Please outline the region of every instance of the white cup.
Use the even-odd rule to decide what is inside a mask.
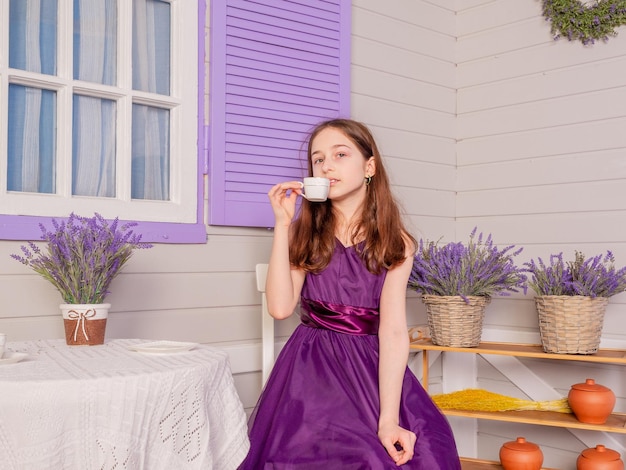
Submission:
[[[2,358],[5,352],[6,344],[6,334],[2,333],[0,333],[0,359]]]
[[[319,177],[307,177],[303,179],[302,187],[303,185],[303,197],[312,202],[325,202],[328,197],[330,182],[329,178]]]

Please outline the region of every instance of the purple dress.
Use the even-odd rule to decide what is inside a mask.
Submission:
[[[261,470],[319,469],[323,470],[348,469],[361,470],[398,469],[377,437],[379,409],[378,376],[378,344],[379,304],[385,273],[374,275],[368,272],[354,247],[345,247],[338,242],[332,260],[323,273],[307,275],[301,295],[301,324],[297,327],[277,358],[272,372],[250,419],[250,452],[239,469]],[[439,411],[412,372],[407,368],[404,376],[400,409],[400,425],[413,431],[417,436],[414,458],[400,468],[431,470],[457,470],[461,468],[453,435],[445,416]]]

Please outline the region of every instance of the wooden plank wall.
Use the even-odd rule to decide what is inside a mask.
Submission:
[[[626,29],[620,27],[618,37],[590,46],[551,38],[549,25],[541,15],[541,2],[537,0],[472,0],[458,3],[457,20],[457,163],[456,234],[462,240],[476,225],[503,246],[514,244],[524,247],[520,262],[561,252],[571,259],[576,249],[592,256],[612,250],[620,267],[626,264],[626,107]],[[556,468],[574,468],[576,456],[588,445],[568,431],[532,426],[513,426],[479,422],[479,452],[482,458],[495,458],[502,442],[523,434],[529,440],[540,443],[546,457],[544,465]],[[532,293],[494,300],[488,310],[485,336],[489,339],[522,340],[536,338],[537,322]],[[533,372],[565,397],[571,385],[590,377],[612,388],[619,397],[617,408],[626,411],[624,368],[531,361]],[[626,293],[612,298],[607,310],[602,345],[623,348],[626,344]],[[479,361],[479,386],[503,393],[519,395],[519,390],[489,364]],[[587,433],[588,440],[621,451],[625,441],[621,436]]]
[[[406,0],[383,2],[372,0],[353,0],[352,77],[352,114],[355,119],[365,122],[373,132],[383,156],[394,190],[404,211],[409,228],[417,238],[438,239],[443,236],[449,239],[455,238],[456,132],[455,48],[453,0],[435,2]],[[410,291],[408,301],[409,324],[425,324],[425,311],[417,296]]]

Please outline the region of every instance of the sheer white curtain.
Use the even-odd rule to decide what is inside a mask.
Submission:
[[[169,200],[169,173],[170,163],[169,144],[170,110],[142,105],[133,105],[133,112],[132,197],[138,199]],[[157,0],[134,0],[133,5],[133,88],[140,91],[169,95],[170,79],[170,3]]]
[[[141,105],[133,105],[133,146],[132,169],[132,199],[169,200],[169,122],[170,118],[168,110]]]
[[[78,95],[73,96],[73,123],[72,194],[86,196],[115,197],[116,155],[116,103],[110,100]],[[74,0],[74,79],[96,83],[113,84],[115,80],[116,64],[115,55],[117,10],[115,0]]]
[[[38,40],[41,30],[41,4],[40,0],[35,0],[26,4],[26,14],[29,20],[26,25],[25,38],[26,42],[25,67],[27,71],[41,72],[41,53]],[[29,175],[39,174],[39,139],[31,139],[25,138],[23,142],[23,148],[22,187],[24,191],[36,191],[38,187],[38,178],[33,178]],[[24,120],[24,136],[40,135],[36,128],[41,115],[41,91],[34,89],[25,89],[25,117],[32,117]]]
[[[86,196],[115,197],[115,148],[116,144],[115,123],[116,106],[114,101],[78,95],[74,95],[73,104],[73,157],[72,194]]]
[[[8,169],[7,174],[7,189],[11,191],[38,192],[54,193],[54,179],[52,174],[42,174],[42,168],[52,168],[55,157],[53,136],[55,93],[49,91],[15,84],[9,87]],[[56,29],[48,30],[41,25],[56,17],[56,0],[11,0],[10,5],[10,67],[38,73],[50,73],[54,71],[54,63],[44,64],[40,44],[55,45]]]

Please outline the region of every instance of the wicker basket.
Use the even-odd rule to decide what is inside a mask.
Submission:
[[[604,297],[570,296],[539,296],[534,298],[538,314],[539,326],[543,350],[548,353],[575,354],[593,354],[597,352],[601,337],[604,315],[609,299]]]
[[[449,296],[423,295],[422,300],[426,306],[429,329],[433,344],[451,347],[476,347],[480,344],[485,307],[490,303],[490,297],[474,296],[468,296],[469,304],[464,301],[460,296]]]

